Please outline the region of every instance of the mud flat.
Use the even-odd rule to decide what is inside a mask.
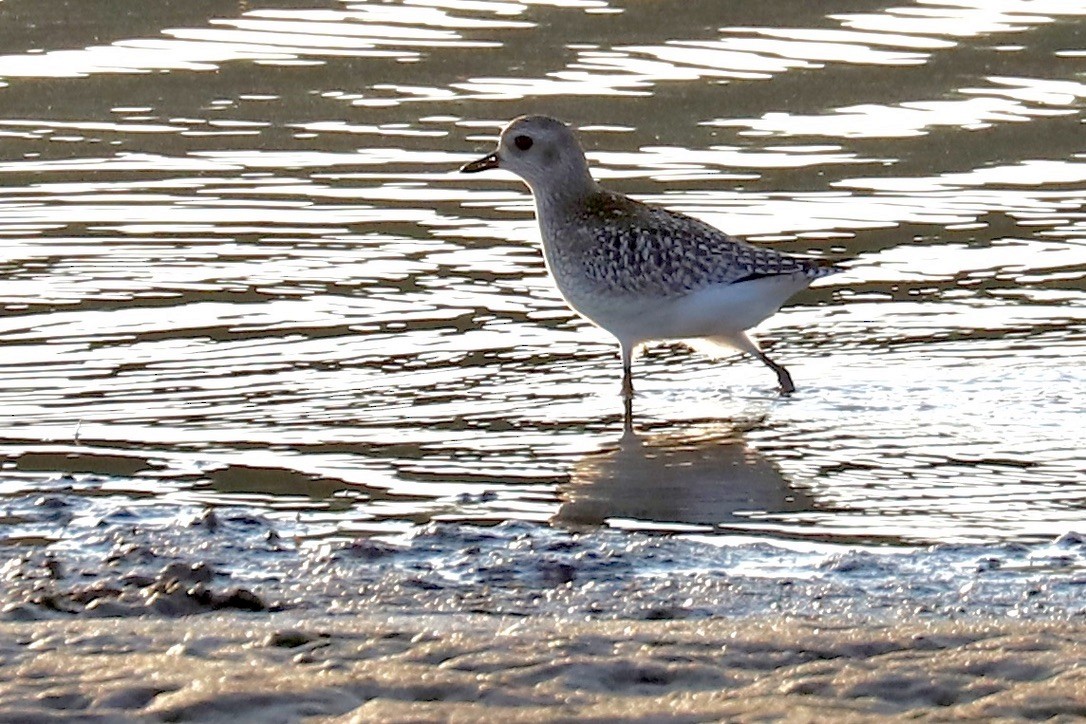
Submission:
[[[795,617],[688,621],[578,620],[474,614],[436,614],[308,618],[292,613],[250,614],[232,612],[171,619],[128,618],[3,624],[0,628],[0,716],[6,721],[50,721],[67,716],[84,721],[136,718],[152,720],[291,721],[336,718],[363,721],[500,721],[604,720],[674,721],[792,719],[884,720],[888,718],[1071,719],[1086,716],[1086,639],[1083,626],[1064,622],[963,622],[908,620],[890,624],[820,621]]]
[[[604,530],[574,532],[523,523],[494,525],[432,524],[390,539],[326,540],[304,537],[299,526],[242,509],[147,505],[136,510],[60,495],[8,500],[11,534],[0,569],[0,721],[114,720],[287,721],[335,719],[365,721],[680,721],[777,719],[1073,719],[1086,714],[1086,540],[1075,532],[1035,544],[952,545],[881,550],[746,540],[728,543]]]

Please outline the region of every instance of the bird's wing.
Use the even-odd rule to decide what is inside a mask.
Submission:
[[[621,197],[600,219],[611,222],[592,224],[591,240],[584,252],[585,271],[599,283],[621,292],[654,292],[668,296],[682,295],[714,284],[733,284],[776,275],[790,275],[800,271],[813,279],[833,271],[819,260],[805,259],[742,242],[695,218]]]

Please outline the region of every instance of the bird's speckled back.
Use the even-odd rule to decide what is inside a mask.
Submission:
[[[797,258],[742,242],[693,217],[644,204],[612,191],[600,190],[572,205],[537,195],[537,210],[547,261],[563,292],[576,297],[579,290],[621,296],[633,294],[667,298],[678,297],[715,284],[728,284],[766,276],[800,272],[811,280],[837,272],[839,268],[814,260]]]

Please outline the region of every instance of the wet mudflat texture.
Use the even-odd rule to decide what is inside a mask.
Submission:
[[[609,530],[575,533],[516,522],[484,527],[455,523],[431,523],[398,537],[310,544],[296,526],[285,526],[241,508],[203,509],[151,504],[140,512],[73,504],[70,496],[32,499],[13,511],[25,520],[66,518],[70,523],[66,544],[13,551],[0,569],[0,621],[54,621],[77,617],[184,616],[222,610],[294,611],[301,615],[476,612],[501,615],[643,620],[809,615],[887,622],[910,616],[937,619],[1025,619],[1082,621],[1086,613],[1086,538],[1070,533],[1046,544],[948,545],[894,551],[855,548],[668,538]]]
[[[478,721],[501,717],[523,722],[583,719],[612,721],[821,720],[831,716],[844,721],[982,719],[1048,719],[1065,722],[1086,715],[1086,648],[1076,628],[1056,624],[916,623],[888,629],[796,619],[686,622],[554,622],[548,618],[503,619],[479,615],[394,617],[389,619],[307,620],[299,629],[292,617],[277,614],[256,620],[233,615],[211,615],[186,631],[144,619],[62,623],[47,632],[22,625],[4,625],[0,694],[8,703],[7,715],[32,723],[66,712],[89,722],[134,717],[154,721],[222,721],[240,718],[265,721]]]
[[[1,1],[0,16],[0,719],[256,719],[735,718],[1073,718],[1083,711],[1086,490],[1086,312],[1086,12],[1078,1],[783,2],[545,2],[345,1],[135,3]],[[508,175],[459,176],[456,166],[490,149],[501,124],[526,111],[556,115],[575,124],[605,185],[698,216],[735,234],[784,251],[847,260],[848,272],[819,282],[756,332],[800,387],[781,399],[767,370],[740,357],[714,361],[677,345],[651,346],[638,361],[633,428],[624,432],[615,344],[567,310],[544,272],[527,193]]]
[[[1086,596],[1086,539],[1070,534],[1044,545],[946,545],[887,554],[833,546],[785,548],[764,543],[735,545],[606,530],[578,534],[515,522],[489,527],[435,522],[396,538],[310,545],[293,531],[238,507],[209,510],[150,504],[136,518],[127,510],[79,509],[61,495],[15,507],[27,520],[65,515],[83,522],[66,547],[34,548],[8,560],[0,571],[0,719],[47,722],[56,715],[91,719],[320,721],[341,716],[354,720],[476,721],[504,717],[520,721],[586,719],[672,721],[842,716],[849,720],[980,718],[1071,718],[1086,715]]]
[[[146,504],[138,514],[67,494],[11,501],[12,514],[45,528],[65,520],[65,545],[27,547],[0,566],[0,720],[90,719],[320,721],[341,716],[356,720],[476,721],[501,716],[521,721],[582,719],[691,721],[840,715],[852,720],[949,717],[1070,718],[1085,715],[1086,539],[1071,533],[1047,544],[948,545],[896,551],[733,543],[606,530],[578,534],[515,521],[487,528],[460,523],[431,523],[400,537],[311,544],[298,530],[243,509]]]

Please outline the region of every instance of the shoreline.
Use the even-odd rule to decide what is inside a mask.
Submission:
[[[147,504],[138,517],[113,508],[100,514],[86,501],[57,495],[8,505],[64,532],[55,545],[14,547],[0,575],[0,721],[403,721],[739,721],[772,719],[849,721],[1072,718],[1086,716],[1086,575],[1086,539],[1072,532],[1041,544],[950,545],[877,552],[839,547],[785,548],[763,540],[726,544],[600,529],[578,533],[519,523],[482,526],[460,523],[431,524],[392,539],[367,538],[307,544],[291,526],[238,507],[203,509]]]
[[[288,611],[275,613],[216,613],[176,618],[79,618],[0,623],[0,719],[34,722],[66,714],[88,719],[316,721],[489,721],[622,720],[675,721],[838,718],[842,720],[1048,718],[1066,721],[1086,714],[1086,621],[933,620],[917,615],[897,622],[789,617],[655,621],[595,620],[465,613],[317,616]]]

